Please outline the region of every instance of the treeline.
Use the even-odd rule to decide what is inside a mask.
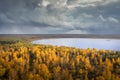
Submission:
[[[119,51],[103,50],[105,49],[98,50],[94,48],[93,49],[87,48],[89,49],[82,49],[67,47],[61,46],[61,47],[46,45],[42,45],[22,44],[22,42],[17,42],[19,43],[12,44],[8,44],[6,45],[0,44],[0,79],[3,80],[120,80],[120,53]]]
[[[18,39],[14,40],[13,39],[9,39],[7,40],[0,40],[0,44],[3,45],[8,44],[6,45],[10,44],[14,44],[23,43],[25,44],[27,42],[28,43],[30,41]]]

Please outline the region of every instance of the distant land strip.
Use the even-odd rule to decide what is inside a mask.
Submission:
[[[42,39],[55,38],[89,38],[102,39],[120,39],[120,35],[112,35],[114,34],[110,35],[104,34],[105,35],[101,34],[0,34],[0,40],[11,39],[19,39],[32,41],[35,40]]]

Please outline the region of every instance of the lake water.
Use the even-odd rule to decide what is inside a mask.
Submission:
[[[65,46],[71,47],[82,48],[93,48],[102,49],[111,50],[115,50],[120,51],[120,39],[97,39],[83,38],[57,38],[55,39],[44,39],[32,41],[33,44],[41,44],[50,45]]]

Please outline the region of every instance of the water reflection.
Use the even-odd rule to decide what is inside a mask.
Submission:
[[[55,39],[50,39],[36,40],[31,43],[36,44],[45,44],[49,45],[47,44],[51,45],[64,46],[66,46],[80,48],[93,48],[102,49],[115,50],[119,50],[120,52],[120,43],[119,45],[120,41],[119,39],[96,39],[82,38],[57,38]]]

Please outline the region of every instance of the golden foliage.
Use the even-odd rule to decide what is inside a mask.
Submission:
[[[116,51],[107,50],[101,49],[102,50],[93,49],[87,48],[89,49],[82,49],[67,47],[61,46],[61,47],[46,45],[33,45],[31,44],[30,46],[22,44],[19,41],[19,43],[3,45],[2,43],[0,46],[0,79],[3,80],[120,80],[120,52]]]

